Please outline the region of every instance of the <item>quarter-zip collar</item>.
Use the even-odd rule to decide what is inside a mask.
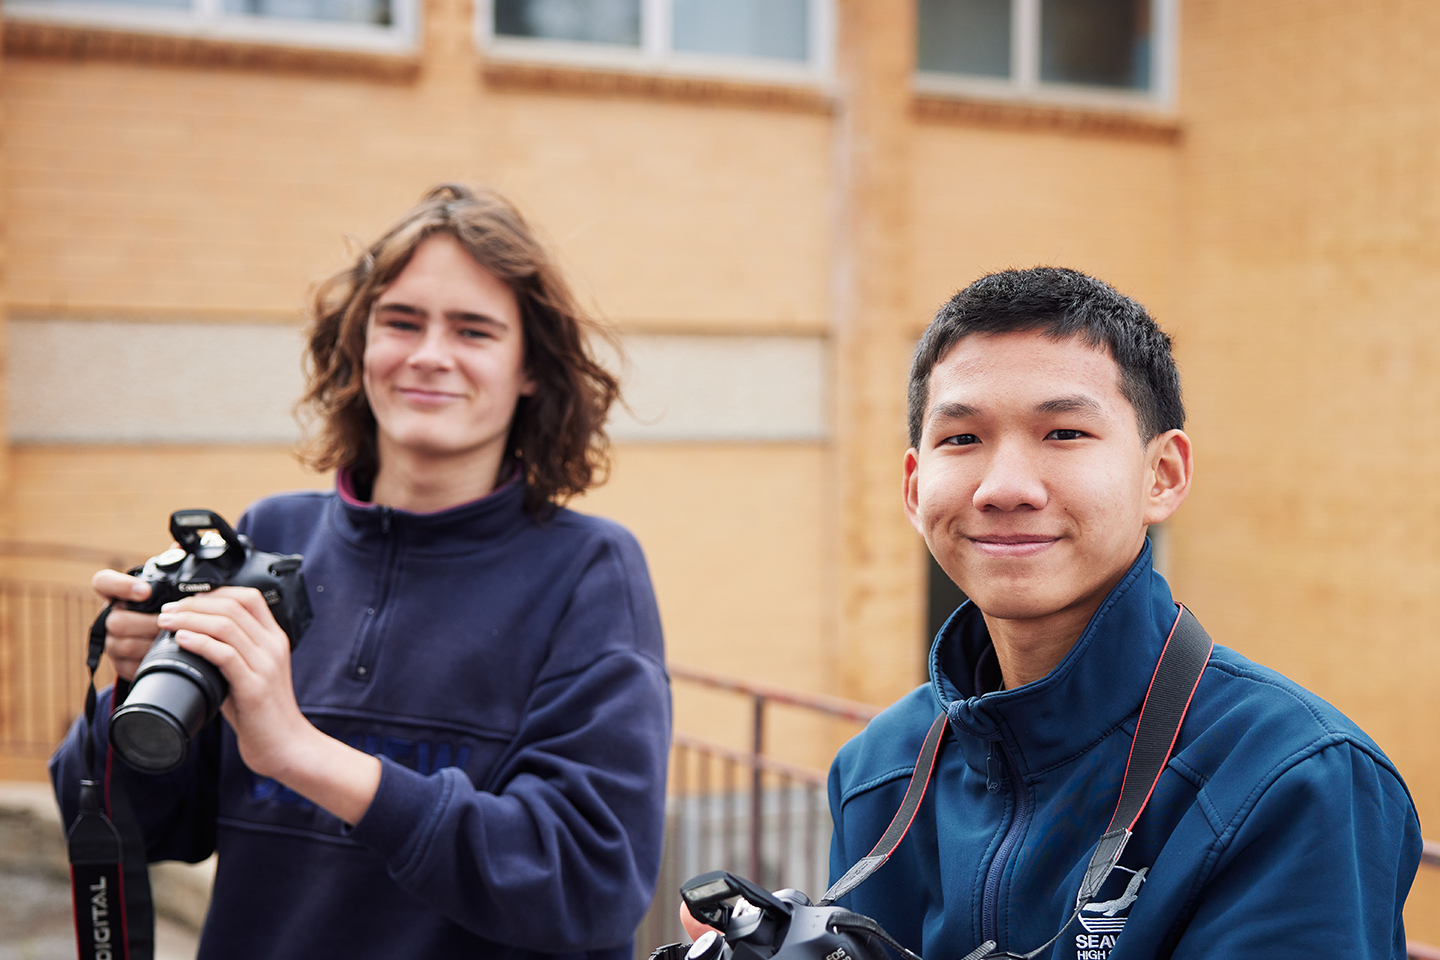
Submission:
[[[523,508],[525,489],[523,474],[518,470],[510,479],[482,498],[432,513],[416,513],[358,500],[348,476],[343,472],[337,477],[337,496],[333,502],[332,520],[340,536],[361,549],[376,550],[389,538],[403,537],[407,553],[414,555],[443,555],[472,552],[479,547],[500,544],[535,522]]]
[[[1068,654],[1048,676],[1017,689],[981,694],[982,677],[994,671],[994,651],[981,613],[970,601],[956,611],[939,632],[930,655],[931,682],[938,707],[949,715],[952,726],[960,733],[959,746],[971,768],[986,776],[993,741],[1002,740],[1016,775],[1027,779],[1069,760],[1133,717],[1140,707],[1176,612],[1168,586],[1153,569],[1151,548],[1148,539],[1138,558],[1097,610]]]

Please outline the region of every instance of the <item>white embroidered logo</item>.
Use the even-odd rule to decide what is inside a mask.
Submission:
[[[1086,932],[1075,936],[1076,960],[1106,960],[1126,922],[1131,905],[1136,901],[1148,871],[1148,867],[1133,871],[1117,865],[1114,869],[1131,875],[1122,893],[1113,899],[1088,903],[1081,909],[1079,921]]]

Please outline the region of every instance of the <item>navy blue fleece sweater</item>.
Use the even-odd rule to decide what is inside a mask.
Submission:
[[[253,775],[240,760],[233,731],[220,719],[202,732],[186,766],[172,774],[150,778],[116,765],[142,822],[151,859],[199,860],[218,849],[218,873],[200,958],[522,958],[563,955],[629,960],[634,929],[650,902],[660,858],[671,707],[657,609],[641,550],[624,528],[565,510],[540,523],[522,510],[523,485],[513,481],[482,500],[435,514],[417,515],[319,493],[286,494],[257,503],[238,526],[264,551],[300,553],[315,620],[293,655],[294,685],[301,710],[320,730],[382,759],[380,788],[365,816],[351,828],[276,782]],[[51,762],[67,822],[74,816],[81,761],[77,727]],[[99,713],[109,715],[108,691]]]

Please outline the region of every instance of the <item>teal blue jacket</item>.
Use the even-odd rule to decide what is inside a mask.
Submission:
[[[1156,790],[1099,901],[1070,924],[1085,865],[1114,812],[1140,706],[1177,611],[1167,584],[1152,568],[1148,544],[1057,668],[1040,681],[1010,691],[979,693],[1000,686],[995,657],[980,611],[966,603],[943,626],[930,655],[931,680],[889,708],[840,751],[830,774],[830,802],[835,828],[830,862],[834,878],[869,851],[899,806],[927,728],[939,713],[949,714],[949,729],[928,794],[907,837],[887,864],[840,903],[873,918],[926,960],[958,960],[987,938],[1018,954],[1033,950],[1064,929],[1041,958],[1120,960],[1251,958],[1405,958],[1402,911],[1423,847],[1416,811],[1399,773],[1374,742],[1334,707],[1279,675],[1217,644]]]

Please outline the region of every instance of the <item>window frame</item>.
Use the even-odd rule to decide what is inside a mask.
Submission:
[[[834,76],[834,0],[806,0],[809,31],[807,36],[808,60],[802,63],[773,58],[673,50],[671,46],[672,0],[640,0],[641,44],[635,47],[598,43],[496,35],[493,28],[494,0],[475,0],[475,44],[490,62],[589,69],[801,85],[824,84]]]
[[[81,0],[5,0],[5,19],[12,21],[168,35],[205,40],[397,55],[416,53],[419,33],[420,0],[391,0],[393,21],[390,26],[332,21],[320,21],[226,13],[223,9],[224,0],[190,0],[190,9],[167,8]]]
[[[1044,82],[1040,81],[1040,17],[1042,0],[1011,0],[1011,76],[1006,79],[921,70],[917,64],[912,83],[916,93],[931,95],[973,97],[1049,105],[1146,110],[1165,112],[1174,108],[1177,76],[1179,0],[1150,0],[1152,29],[1151,86],[1146,90],[1128,90],[1091,85]]]

